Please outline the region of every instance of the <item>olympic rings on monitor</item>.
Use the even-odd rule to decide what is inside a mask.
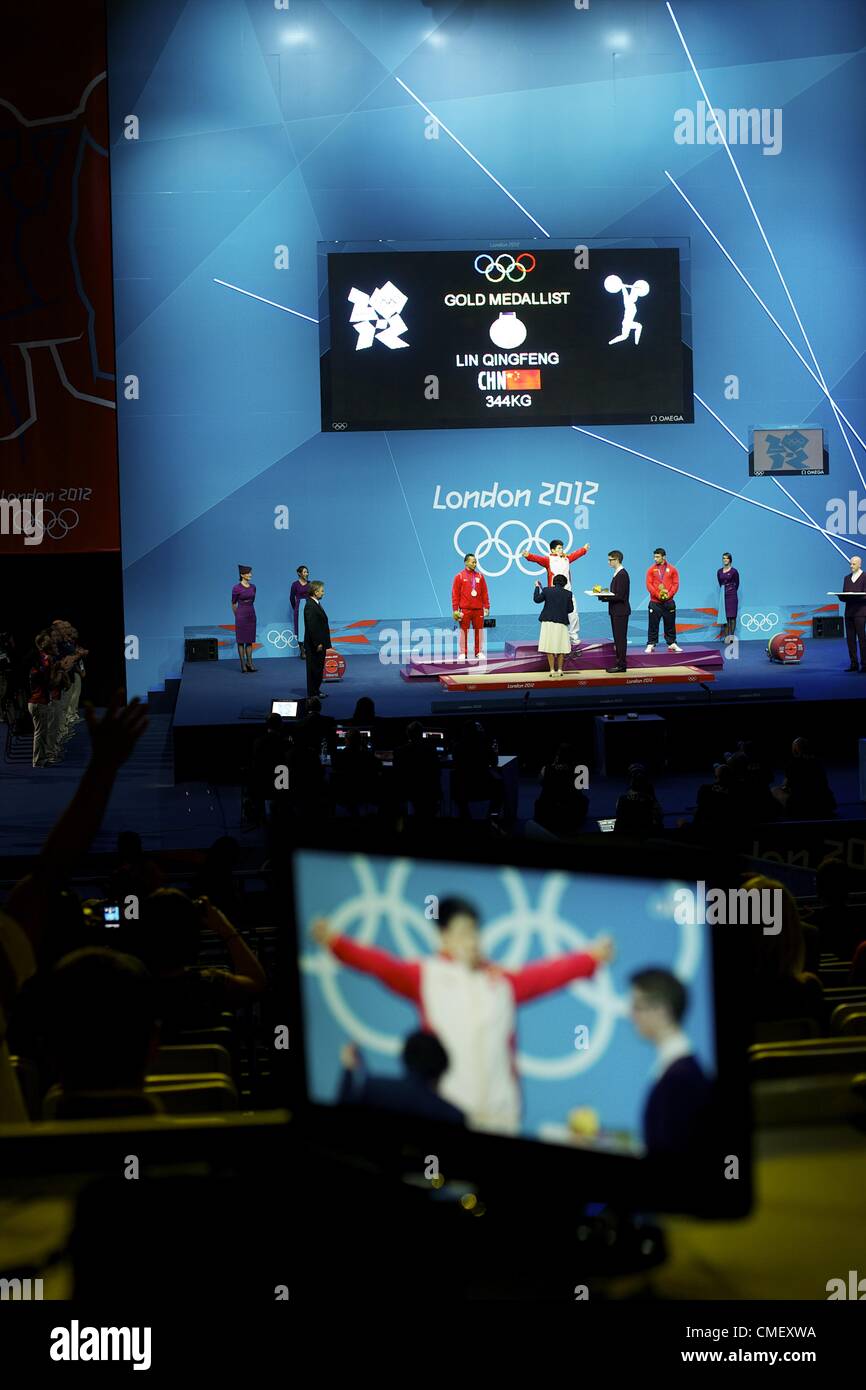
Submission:
[[[521,253],[515,258],[509,253],[502,253],[495,258],[484,252],[475,257],[474,265],[477,272],[483,274],[489,283],[499,283],[505,279],[520,283],[536,267],[536,258],[530,253]],[[479,265],[483,261],[489,262],[486,266]]]

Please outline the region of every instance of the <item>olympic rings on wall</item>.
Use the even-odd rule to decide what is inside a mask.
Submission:
[[[779,624],[779,616],[775,613],[763,613],[757,612],[753,614],[742,614],[739,619],[740,625],[746,632],[769,632]]]
[[[523,574],[537,577],[538,571],[535,565],[526,566],[522,560],[528,550],[535,553],[548,554],[550,547],[541,534],[547,528],[551,528],[551,537],[562,538],[566,552],[573,550],[573,532],[567,522],[549,518],[539,525],[534,533],[525,521],[518,519],[505,519],[492,534],[487,524],[478,520],[467,520],[458,527],[454,534],[454,548],[461,557],[467,553],[474,553],[478,561],[478,570],[488,578],[497,578],[507,573],[515,562]],[[503,538],[503,533],[510,527],[520,528],[525,536],[512,548]],[[473,546],[465,545],[460,538],[467,528],[474,528],[483,533],[481,540]],[[483,559],[493,550],[506,561],[502,568],[492,569],[483,564]]]
[[[292,629],[269,629],[266,640],[273,645],[278,650],[282,650],[295,646],[298,640]]]

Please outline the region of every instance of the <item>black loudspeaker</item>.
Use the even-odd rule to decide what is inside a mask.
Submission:
[[[216,661],[218,657],[218,644],[216,638],[199,638],[195,639],[185,639],[184,660],[188,662],[205,661]]]
[[[488,617],[483,619],[483,628],[496,628],[496,618]]]
[[[812,623],[812,638],[827,638],[840,639],[844,634],[844,620],[842,616],[837,615],[813,616]]]

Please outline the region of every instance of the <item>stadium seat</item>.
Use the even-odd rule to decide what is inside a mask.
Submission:
[[[95,1091],[86,1093],[89,1108],[96,1108],[102,1118],[123,1118],[133,1115],[137,1116],[145,1112],[146,1102],[139,1093],[133,1093],[126,1091]],[[58,1083],[54,1083],[47,1091],[41,1102],[41,1119],[52,1122],[58,1120],[58,1111],[64,1096],[63,1087]],[[59,1117],[61,1123],[64,1117]]]
[[[815,1038],[819,1036],[819,1029],[816,1020],[811,1018],[796,1018],[792,1019],[770,1020],[757,1022],[754,1031],[757,1044]]]
[[[146,1078],[145,1089],[147,1094],[156,1098],[165,1112],[172,1115],[184,1115],[218,1113],[238,1110],[238,1093],[232,1081],[226,1075],[214,1073],[180,1074],[170,1075],[150,1075]]]
[[[798,1126],[830,1125],[859,1120],[866,1114],[866,1075],[832,1074],[825,1076],[814,1076],[759,1081],[751,1089],[753,1121],[757,1129]]]
[[[218,1043],[199,1043],[167,1044],[159,1048],[154,1070],[161,1075],[212,1073],[223,1075],[230,1079],[233,1075],[232,1058],[228,1048]]]
[[[822,962],[819,968],[819,978],[824,987],[846,984],[850,973],[850,962],[837,961],[826,965]]]
[[[849,1013],[862,1013],[866,1008],[866,1001],[844,1001],[834,1005],[830,1015],[829,1034],[835,1036],[841,1035],[842,1023]]]
[[[211,1072],[155,1074],[146,1076],[144,1089],[146,1096],[155,1098],[163,1111],[170,1115],[184,1115],[218,1113],[238,1110],[238,1092],[231,1078],[223,1073]],[[63,1093],[62,1086],[55,1084],[49,1090],[42,1101],[41,1114],[45,1121],[55,1121]]]
[[[234,1019],[232,1015],[224,1013],[221,1019],[229,1021],[211,1027],[174,1030],[164,1035],[165,1041],[161,1046],[181,1046],[185,1047],[199,1045],[218,1046],[229,1053],[231,1064],[231,1076],[237,1076],[238,1054],[238,1039],[233,1027]]]
[[[841,987],[835,987],[824,990],[824,998],[828,1006],[833,1006],[844,1003],[859,1003],[866,1007],[866,985],[848,985]]]
[[[849,1036],[866,1037],[866,1009],[854,1007],[841,1018],[838,1025],[833,1032],[842,1036]]]
[[[753,1083],[774,1080],[811,1077],[834,1074],[845,1075],[866,1070],[866,1038],[832,1037],[806,1040],[753,1045],[749,1050],[750,1078]]]

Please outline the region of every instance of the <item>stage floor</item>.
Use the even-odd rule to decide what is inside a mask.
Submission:
[[[604,709],[610,706],[675,705],[690,703],[716,704],[747,699],[799,701],[866,700],[866,675],[847,673],[847,655],[843,642],[809,640],[802,664],[789,666],[769,662],[764,641],[740,642],[737,657],[713,669],[714,681],[663,683],[579,687],[565,680],[544,679],[528,689],[447,691],[438,680],[408,681],[401,678],[399,665],[382,665],[375,655],[348,654],[345,679],[324,684],[325,711],[338,719],[349,719],[360,696],[372,696],[380,718],[421,718],[472,709],[502,710],[559,708]],[[184,664],[174,717],[175,729],[263,722],[274,699],[288,700],[305,698],[305,666],[298,656],[284,658],[257,658],[258,671],[249,678],[231,660]],[[654,654],[654,667],[688,666],[689,646],[684,644],[682,655],[668,659],[663,651]],[[634,675],[644,675],[636,666]]]
[[[702,671],[696,667],[676,663],[666,666],[641,666],[622,672],[576,666],[565,670],[561,676],[542,671],[501,673],[494,671],[473,671],[470,664],[456,673],[450,673],[439,678],[440,685],[449,692],[482,692],[486,694],[498,690],[525,690],[546,693],[564,689],[575,691],[605,687],[631,687],[635,685],[659,685],[711,683],[716,679],[713,671]]]

